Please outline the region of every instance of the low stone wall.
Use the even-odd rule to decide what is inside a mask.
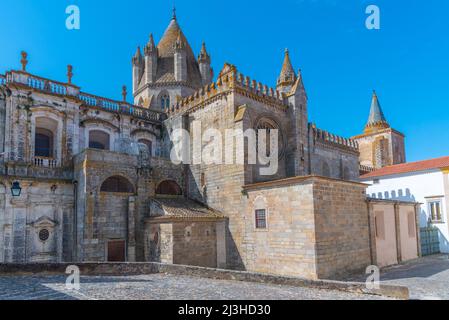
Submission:
[[[210,268],[154,263],[87,263],[71,264],[67,263],[65,264],[0,264],[0,276],[21,275],[64,274],[67,267],[71,265],[75,265],[79,267],[81,275],[96,276],[100,275],[107,276],[123,276],[162,273],[176,275],[193,276],[221,280],[229,280],[264,283],[321,289],[334,290],[366,294],[379,295],[401,299],[409,299],[409,291],[406,287],[390,285],[380,285],[379,289],[368,290],[364,283],[335,281],[327,280],[312,280],[296,277],[287,277],[268,274]]]

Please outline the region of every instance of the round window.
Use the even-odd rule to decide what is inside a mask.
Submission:
[[[42,241],[47,241],[49,239],[49,235],[50,235],[48,230],[47,229],[43,229],[39,231],[39,239]]]

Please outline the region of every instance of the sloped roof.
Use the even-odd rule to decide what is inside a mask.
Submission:
[[[218,211],[214,210],[203,205],[198,202],[181,197],[157,197],[150,200],[154,202],[164,211],[164,215],[156,216],[151,216],[148,220],[157,220],[170,218],[171,219],[187,219],[185,220],[194,219],[201,219],[220,220],[226,218],[223,214]]]
[[[157,46],[158,50],[158,57],[157,78],[156,82],[164,82],[168,80],[172,81],[174,78],[174,62],[175,46],[178,36],[185,45],[186,54],[187,60],[187,75],[189,84],[195,87],[201,87],[202,84],[201,79],[201,75],[198,64],[196,60],[193,52],[186,38],[179,25],[175,16],[174,15]]]
[[[379,100],[375,91],[373,93],[371,105],[370,112],[367,124],[367,126],[375,126],[381,124],[384,126],[388,124],[379,102]]]
[[[383,176],[393,175],[405,173],[424,171],[428,170],[435,169],[449,168],[449,156],[444,157],[415,162],[401,164],[390,166],[385,167],[361,176],[360,178],[364,180],[371,178],[375,178]]]
[[[280,75],[278,80],[278,84],[280,85],[285,84],[292,84],[294,83],[296,79],[296,75],[291,62],[288,49],[286,49],[283,64]]]

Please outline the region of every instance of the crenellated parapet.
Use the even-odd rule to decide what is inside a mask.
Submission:
[[[285,103],[284,95],[279,91],[250,78],[238,72],[236,66],[229,64],[225,64],[216,81],[204,86],[191,95],[187,97],[180,99],[165,110],[169,115],[173,115],[179,113],[189,112],[202,107],[224,95],[232,93],[236,93],[286,112],[289,106]]]
[[[358,143],[354,140],[336,135],[324,130],[317,128],[313,123],[310,127],[314,143],[319,142],[319,143],[326,144],[331,146],[342,147],[351,151],[358,152],[359,148]]]

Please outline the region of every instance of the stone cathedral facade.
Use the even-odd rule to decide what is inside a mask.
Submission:
[[[142,51],[139,47],[132,59],[133,104],[126,102],[127,89],[123,87],[123,101],[116,101],[87,93],[72,82],[72,67],[68,66],[66,82],[42,78],[27,71],[28,56],[22,52],[22,68],[0,75],[0,262],[150,261],[248,270],[311,277],[331,277],[341,273],[364,268],[372,262],[372,240],[363,184],[358,183],[360,164],[370,168],[405,161],[402,135],[388,127],[379,106],[373,106],[375,115],[365,135],[350,139],[334,135],[309,122],[307,94],[301,73],[294,70],[287,51],[274,89],[244,75],[233,65],[226,63],[215,77],[211,65],[211,57],[203,43],[196,57],[175,15],[157,45],[152,34]],[[175,164],[170,160],[171,132],[181,128],[191,132],[194,120],[200,121],[203,128],[213,127],[222,132],[227,129],[279,129],[279,165],[276,174],[268,176],[260,176],[260,164]],[[12,185],[21,186],[21,196],[12,196]]]

